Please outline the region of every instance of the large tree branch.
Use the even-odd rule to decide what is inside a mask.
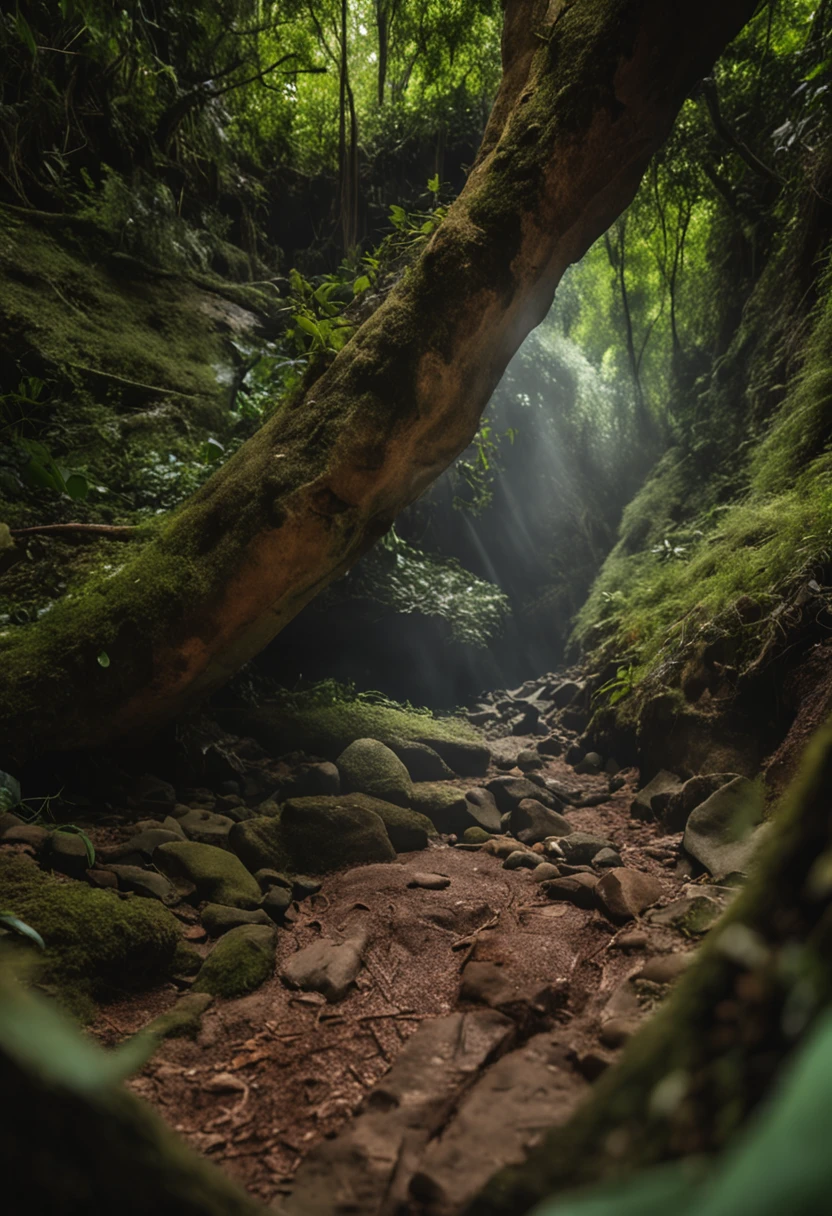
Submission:
[[[171,518],[133,561],[56,608],[35,625],[0,634],[0,732],[9,761],[45,745],[66,748],[151,729],[213,690],[263,647],[319,591],[350,567],[471,441],[489,397],[520,342],[547,315],[558,280],[631,201],[651,156],[664,140],[684,98],[753,11],[757,0],[714,0],[670,6],[662,0],[506,0],[504,51],[505,74],[479,158],[462,193],[412,269],[322,375],[277,411],[272,419]],[[95,663],[102,649],[110,656],[108,668]]]

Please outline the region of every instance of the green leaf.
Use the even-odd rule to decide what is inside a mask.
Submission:
[[[65,485],[65,491],[73,500],[81,500],[86,499],[90,490],[90,485],[87,479],[83,474],[77,473],[72,473],[64,477]]]
[[[44,941],[40,934],[34,929],[19,918],[11,913],[5,912],[0,912],[0,926],[4,926],[19,935],[30,939],[42,950],[46,949]]]
[[[213,437],[209,437],[201,446],[199,452],[199,457],[202,463],[216,463],[224,455],[225,449],[221,443]]]
[[[37,55],[38,47],[31,29],[18,8],[16,11],[14,21],[15,29],[20,40],[27,48],[34,59]]]
[[[365,275],[356,278],[353,284],[353,291],[355,296],[356,296],[367,290],[371,285],[371,281],[369,277]]]
[[[89,867],[94,866],[96,855],[94,845],[85,831],[73,824],[59,825],[53,830],[57,832],[79,836],[84,843]]]
[[[427,187],[430,192],[434,194],[438,194],[440,187],[440,183],[439,174],[437,173],[428,180]]]
[[[106,651],[102,650],[97,656],[97,663],[103,668],[108,668],[111,661]]]

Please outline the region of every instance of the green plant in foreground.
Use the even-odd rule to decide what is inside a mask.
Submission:
[[[7,911],[0,911],[0,928],[6,928],[19,936],[27,938],[34,942],[40,950],[45,950],[45,943],[40,934],[28,924],[12,913]]]
[[[633,666],[629,664],[619,666],[614,677],[599,688],[594,695],[593,700],[608,696],[608,706],[613,706],[632,693],[635,683],[635,674]]]
[[[94,846],[90,838],[84,830],[73,824],[56,825],[54,832],[76,835],[80,837],[84,844],[86,852],[88,864],[90,868],[94,866],[96,854]]]

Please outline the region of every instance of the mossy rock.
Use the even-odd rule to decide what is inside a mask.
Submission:
[[[54,984],[65,1004],[81,1017],[91,1017],[94,999],[112,989],[150,985],[168,974],[180,941],[180,926],[171,913],[158,902],[141,898],[121,899],[115,892],[91,888],[79,882],[62,880],[44,872],[21,855],[0,855],[0,905],[39,932],[46,945],[46,980]]]
[[[195,947],[181,939],[177,946],[171,965],[171,973],[176,976],[192,976],[198,974],[203,962],[203,957]]]
[[[412,781],[432,781],[453,779],[455,774],[434,748],[424,743],[401,739],[389,741],[388,746],[404,764],[408,771]]]
[[[206,959],[192,989],[193,993],[204,993],[229,998],[245,995],[260,986],[274,973],[276,930],[262,925],[242,925],[228,931],[218,942]]]
[[[154,860],[160,870],[173,877],[184,877],[195,884],[199,898],[238,908],[256,908],[261,898],[260,886],[235,854],[208,844],[185,841],[159,845],[154,854]]]
[[[230,846],[251,871],[270,868],[291,873],[322,874],[355,865],[393,860],[396,854],[380,815],[354,800],[360,796],[353,795],[348,798],[332,797],[290,799],[282,806],[280,816],[261,817],[235,825],[229,837]]]
[[[467,844],[484,844],[492,838],[492,834],[479,826],[475,826],[464,829],[462,840]]]
[[[474,819],[470,812],[470,806],[463,792],[453,786],[442,783],[422,782],[414,784],[411,803],[413,809],[426,816],[435,826],[438,831],[445,833],[462,833],[469,827],[474,825]]]
[[[160,1040],[175,1037],[184,1037],[195,1038],[200,1029],[203,1015],[214,999],[209,992],[189,992],[180,998],[173,1007],[157,1017],[145,1028],[146,1032]]]
[[[309,706],[262,705],[254,709],[236,709],[220,714],[223,725],[236,734],[253,737],[265,747],[278,753],[301,750],[335,760],[356,739],[371,738],[390,746],[401,739],[421,742],[432,748],[457,772],[456,766],[442,748],[457,743],[484,750],[479,733],[465,721],[456,718],[436,719],[429,715],[357,701],[344,701],[328,705],[316,705],[310,700]],[[459,754],[468,754],[464,746]]]
[[[365,794],[357,793],[333,797],[318,797],[300,798],[292,800],[298,809],[326,811],[337,808],[353,808],[374,813],[381,818],[391,843],[396,852],[416,851],[427,847],[429,839],[437,835],[436,829],[430,819],[420,813]]]
[[[343,751],[336,762],[341,778],[342,792],[365,794],[404,807],[409,806],[412,788],[411,778],[405,765],[389,747],[375,739],[363,738],[355,741]]]

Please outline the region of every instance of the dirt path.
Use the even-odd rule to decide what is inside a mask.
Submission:
[[[505,869],[498,857],[438,842],[422,852],[404,854],[394,863],[359,867],[325,878],[321,893],[302,903],[295,923],[279,934],[276,975],[248,998],[215,1001],[204,1016],[199,1038],[167,1040],[132,1085],[176,1130],[258,1197],[288,1214],[371,1213],[401,1210],[457,1213],[500,1165],[520,1161],[544,1129],[564,1121],[643,1016],[662,998],[691,944],[675,930],[645,920],[615,925],[599,910],[551,900],[528,869]],[[630,819],[631,781],[597,807],[567,810],[574,828],[615,842],[624,866],[652,875],[661,882],[661,905],[678,897],[688,878],[678,859],[679,836],[657,839],[658,828]],[[300,949],[322,939],[342,942],[359,934],[363,943],[363,965],[351,992],[335,1005],[320,995],[289,990],[279,977],[281,966]],[[177,994],[171,986],[109,1007],[94,1029],[112,1043],[172,1004]],[[547,759],[541,774],[592,794],[607,790],[608,777],[578,777],[561,759]],[[450,880],[443,890],[409,885],[424,871]],[[646,979],[632,979],[654,959]]]

